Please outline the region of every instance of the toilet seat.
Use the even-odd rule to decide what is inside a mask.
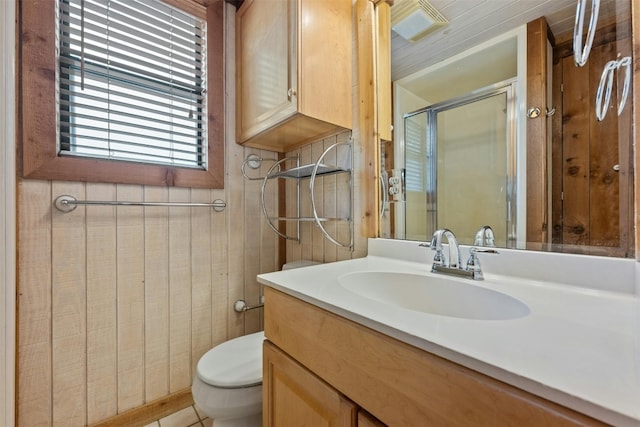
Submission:
[[[258,332],[227,341],[211,349],[200,358],[196,370],[198,378],[208,385],[221,388],[239,388],[255,386],[262,384],[262,345],[264,338],[264,332]]]

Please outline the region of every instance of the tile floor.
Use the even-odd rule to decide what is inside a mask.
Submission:
[[[199,413],[195,406],[190,406],[166,417],[147,425],[146,427],[213,427],[213,420]]]

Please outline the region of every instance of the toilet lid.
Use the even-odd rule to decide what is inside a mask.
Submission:
[[[197,375],[204,382],[214,387],[229,388],[237,388],[258,385],[262,383],[262,345],[264,338],[264,332],[258,332],[230,340],[216,346],[203,355],[197,365]]]

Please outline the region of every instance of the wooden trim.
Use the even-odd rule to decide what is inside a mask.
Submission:
[[[190,387],[188,387],[165,397],[127,411],[110,418],[91,425],[89,427],[109,427],[132,426],[142,426],[165,417],[189,406],[193,405],[193,401]]]
[[[15,2],[8,1],[0,3],[0,46],[2,61],[0,68],[0,99],[4,100],[0,109],[0,186],[0,293],[3,297],[0,306],[0,377],[2,381],[0,388],[0,425],[10,426],[15,425],[16,413],[16,263],[16,212],[15,129],[15,113],[16,109],[15,98],[15,20],[16,6]]]
[[[19,135],[19,172],[23,178],[77,181],[121,183],[189,187],[224,188],[224,112],[223,33],[222,28],[224,2],[215,2],[207,8],[209,66],[208,99],[208,171],[116,161],[61,157],[57,155],[57,118],[56,97],[55,12],[56,2],[48,0],[31,1],[19,1],[19,15],[18,28],[19,46],[18,61]]]
[[[163,2],[168,4],[180,10],[188,13],[198,18],[202,19],[206,19],[207,15],[207,7],[202,4],[200,4],[196,1],[192,0],[162,0]]]
[[[375,84],[375,100],[377,124],[377,129],[380,140],[392,141],[392,98],[391,65],[391,11],[388,3],[382,2],[377,5],[375,9],[375,29],[376,39],[375,50],[376,64],[375,69],[376,73]]]
[[[636,260],[640,261],[640,176],[638,172],[638,166],[640,163],[640,151],[636,145],[640,140],[640,67],[637,65],[640,60],[640,4],[632,0],[631,5],[632,33],[632,43],[634,71],[633,76],[632,123],[634,147],[633,160],[634,170],[632,171],[634,178],[634,190],[631,194],[635,195],[632,202],[635,208],[632,223],[631,225],[635,225],[634,229],[635,245],[635,254]]]
[[[376,30],[375,19],[376,15],[373,3],[369,0],[356,0],[357,41],[358,73],[358,98],[359,102],[358,119],[359,141],[362,148],[361,197],[362,210],[361,227],[361,235],[368,237],[378,237],[379,223],[378,207],[379,199],[380,138],[378,131],[376,86],[380,83],[375,81],[377,60],[376,54]]]
[[[602,426],[601,422],[562,406],[382,334],[271,288],[265,289],[265,333],[267,338],[296,361],[387,425],[416,425],[496,426],[511,425],[536,427],[542,425],[565,426]]]
[[[527,179],[526,187],[527,201],[527,219],[526,232],[528,249],[540,249],[540,244],[548,242],[548,207],[547,192],[548,184],[547,161],[547,119],[544,113],[547,106],[547,68],[548,64],[546,48],[547,44],[548,26],[546,21],[543,17],[527,24],[527,109],[531,107],[538,107],[543,112],[539,117],[532,119],[527,119],[527,145],[526,149],[527,167],[526,175]]]

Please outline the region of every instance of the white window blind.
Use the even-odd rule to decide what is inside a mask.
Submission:
[[[206,69],[205,22],[156,0],[59,0],[59,154],[206,169]]]

